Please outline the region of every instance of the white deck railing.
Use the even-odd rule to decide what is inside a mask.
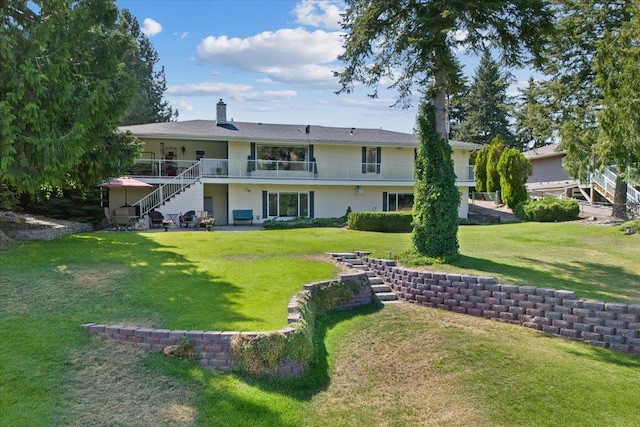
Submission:
[[[161,184],[158,188],[148,195],[133,204],[133,206],[140,206],[140,216],[143,217],[150,211],[158,207],[164,202],[182,191],[188,186],[196,182],[200,179],[200,163],[195,163],[191,162],[192,164],[176,176],[172,177],[171,181]]]
[[[414,178],[414,164],[398,163],[364,164],[360,163],[314,162],[282,161],[248,160],[210,159],[202,158],[202,176],[206,178],[231,178],[296,180],[305,179],[343,181],[401,181],[412,182]],[[473,166],[462,166],[455,171],[459,181],[475,181]]]
[[[611,169],[605,169],[602,173],[595,171],[591,177],[592,181],[601,187],[608,196],[615,197],[616,181],[617,175]],[[636,204],[640,203],[640,191],[628,183],[627,188],[627,202],[635,203]]]

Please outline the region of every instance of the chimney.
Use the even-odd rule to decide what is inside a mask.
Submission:
[[[224,100],[220,99],[216,106],[216,121],[218,126],[227,124],[226,113],[226,104],[222,101]]]

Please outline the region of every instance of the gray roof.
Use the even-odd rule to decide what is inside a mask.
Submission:
[[[218,126],[215,120],[192,120],[184,121],[144,124],[140,125],[123,126],[119,129],[124,132],[128,131],[140,138],[190,139],[205,140],[233,140],[257,142],[281,142],[308,143],[373,145],[388,146],[417,146],[418,142],[417,135],[413,134],[376,129],[346,128],[308,125],[255,123],[247,122],[230,122]],[[474,150],[482,147],[478,145],[457,141],[449,141],[452,147]]]
[[[554,144],[550,144],[524,152],[525,157],[532,159],[548,157],[559,156],[563,156],[567,153],[560,149],[560,144]]]

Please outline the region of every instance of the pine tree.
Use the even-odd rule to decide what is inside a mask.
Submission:
[[[423,1],[405,0],[374,1],[370,0],[346,0],[347,10],[343,15],[342,27],[345,32],[345,52],[338,58],[346,64],[341,72],[336,72],[341,88],[337,93],[350,93],[354,88],[354,83],[359,82],[373,89],[370,97],[377,97],[379,84],[388,78],[393,82],[390,87],[399,93],[396,105],[407,106],[411,104],[412,89],[417,89],[434,105],[436,117],[435,124],[437,133],[447,141],[447,85],[459,69],[454,53],[455,49],[464,45],[470,52],[483,52],[488,44],[499,51],[506,66],[523,65],[531,59],[538,60],[545,46],[546,35],[551,29],[551,12],[547,0],[501,0],[488,2],[484,0],[468,0],[461,2],[453,2],[449,0],[427,0]]]
[[[389,0],[385,1],[363,0],[346,0],[347,9],[342,18],[342,28],[345,33],[344,53],[338,57],[345,63],[343,70],[335,73],[342,87],[337,93],[351,93],[356,82],[372,88],[371,97],[377,97],[379,84],[389,79],[393,82],[390,87],[399,94],[395,105],[406,106],[411,104],[412,90],[417,89],[433,110],[433,119],[429,118],[422,126],[433,126],[424,130],[427,139],[436,134],[448,145],[448,129],[447,96],[453,93],[448,87],[460,70],[454,51],[463,45],[471,52],[482,52],[488,44],[499,51],[506,65],[521,65],[533,59],[537,63],[545,44],[546,33],[552,29],[548,0],[497,0],[489,2],[482,0],[451,1],[447,0]],[[428,212],[430,203],[418,203],[415,207],[416,223],[414,231],[414,243],[420,252],[432,243],[424,228],[431,220],[450,228],[444,232],[449,236],[457,231],[457,209],[437,209]],[[415,188],[429,189],[432,183],[421,181],[426,174],[416,173]],[[450,191],[447,186],[429,192],[430,198],[439,193],[444,198]],[[448,246],[444,253],[454,252],[454,247]],[[451,195],[459,203],[459,192]]]
[[[619,133],[615,144],[609,136],[600,135],[609,126],[606,122],[607,111],[599,115],[600,110],[609,110],[609,106],[617,104],[616,96],[625,94],[620,92],[612,98],[606,95],[607,79],[606,74],[610,72],[619,75],[615,63],[596,65],[598,61],[609,56],[622,63],[633,59],[619,53],[639,42],[635,35],[621,44],[616,42],[626,26],[635,26],[638,19],[636,3],[628,0],[620,1],[588,0],[556,0],[557,29],[545,54],[547,58],[544,72],[551,78],[541,84],[551,110],[550,119],[561,140],[561,146],[567,152],[562,164],[569,175],[582,181],[588,181],[591,173],[621,160],[616,188],[616,197],[613,214],[618,217],[624,217],[626,193],[627,165],[637,169],[633,162],[635,155],[633,150],[621,149],[625,141],[634,140]],[[596,71],[597,66],[603,66],[604,73]]]
[[[464,105],[465,117],[458,130],[461,139],[467,142],[471,142],[483,145],[489,143],[492,138],[499,135],[507,146],[515,146],[515,138],[510,128],[509,117],[511,108],[507,94],[507,89],[512,79],[510,73],[501,73],[498,63],[492,59],[489,50],[485,50],[475,74],[473,81],[469,89],[468,95],[464,99]]]
[[[595,68],[596,74],[595,83],[602,92],[602,107],[596,114],[600,129],[595,153],[601,158],[601,162],[615,164],[617,168],[616,194],[613,215],[620,218],[626,218],[626,189],[628,180],[636,178],[640,175],[640,24],[640,3],[630,1],[623,11],[624,17],[620,27],[607,30],[598,46]]]
[[[458,210],[460,203],[460,194],[455,185],[456,178],[449,144],[434,131],[435,110],[432,104],[426,103],[422,106],[418,120],[418,127],[420,143],[415,162],[414,214],[412,238],[414,249],[419,253],[430,257],[450,259],[458,255],[459,247],[457,236],[458,224]]]
[[[158,54],[147,36],[141,31],[140,26],[136,18],[132,16],[129,10],[125,9],[120,12],[119,23],[122,30],[133,37],[136,41],[136,49],[127,56],[125,63],[126,69],[129,74],[135,76],[137,87],[132,101],[120,123],[122,125],[128,125],[163,122],[167,122],[178,117],[178,110],[174,112],[168,101],[163,99],[166,88],[166,81],[164,65],[157,72],[155,68],[159,60]]]
[[[552,109],[550,106],[548,98],[535,82],[533,78],[528,79],[528,87],[523,89],[519,89],[520,95],[515,110],[516,147],[523,151],[527,149],[538,148],[553,142],[554,132],[552,124]]]

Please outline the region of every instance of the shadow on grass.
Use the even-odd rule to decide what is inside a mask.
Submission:
[[[302,405],[327,388],[330,382],[328,355],[325,342],[328,331],[341,322],[360,316],[367,316],[381,309],[381,307],[372,305],[326,315],[317,319],[314,337],[316,348],[313,361],[306,374],[299,378],[285,379],[275,379],[267,377],[257,377],[240,373],[221,373],[200,367],[193,363],[164,357],[158,353],[148,356],[144,363],[165,375],[185,381],[185,385],[196,383],[200,389],[197,407],[198,413],[197,418],[199,423],[206,425],[245,426],[275,426],[296,427],[304,424],[304,409]]]
[[[584,342],[574,342],[578,346],[562,347],[562,351],[575,357],[618,366],[636,369],[640,369],[640,358],[636,355],[614,351],[608,348],[597,347]],[[556,335],[552,335],[544,333],[531,335],[532,338],[551,340],[563,344],[568,344],[566,338]]]
[[[60,265],[69,265],[88,276],[97,270],[108,270],[114,274],[109,280],[113,286],[103,299],[84,299],[78,302],[96,306],[90,311],[92,317],[82,322],[143,322],[143,325],[131,324],[137,326],[184,329],[231,330],[234,324],[261,320],[252,318],[234,308],[234,295],[243,291],[240,287],[208,271],[204,271],[198,263],[175,251],[173,247],[161,244],[143,234],[133,233],[101,234],[93,233],[65,240],[64,244],[69,246],[69,252],[76,257],[78,253],[83,254],[81,260],[70,262],[64,258],[69,256],[66,252],[52,256],[50,262]]]
[[[553,263],[545,262],[542,269],[498,263],[485,259],[461,255],[452,265],[460,268],[476,270],[500,276],[508,284],[537,286],[538,287],[571,290],[576,292],[577,297],[587,299],[596,299],[606,301],[619,301],[628,302],[640,301],[640,275],[630,273],[619,267],[590,261],[575,261],[571,263]],[[532,266],[540,264],[539,260],[523,257],[517,257],[517,259]]]

